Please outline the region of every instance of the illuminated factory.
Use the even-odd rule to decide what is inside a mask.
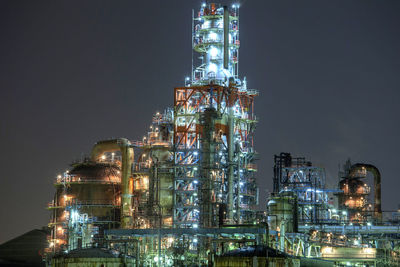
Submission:
[[[327,188],[324,168],[315,165],[303,158],[297,158],[286,152],[274,156],[273,190],[264,209],[258,212],[258,187],[256,181],[258,155],[253,147],[257,118],[254,113],[254,100],[258,94],[257,90],[248,88],[246,80],[239,77],[239,5],[235,4],[229,7],[207,2],[193,16],[192,43],[194,52],[192,74],[185,79],[185,86],[174,88],[174,106],[154,114],[148,131],[140,141],[121,138],[99,141],[94,145],[89,157],[80,162],[73,163],[70,169],[56,177],[54,198],[48,207],[51,212],[50,233],[45,259],[48,266],[400,266],[400,226],[396,212],[389,219],[381,210],[381,176],[377,168],[369,164],[352,164],[348,160],[341,171],[337,188]],[[374,176],[373,185],[366,179],[368,172]]]

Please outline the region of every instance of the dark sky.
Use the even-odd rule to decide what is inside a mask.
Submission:
[[[147,129],[153,113],[173,104],[173,87],[182,85],[191,68],[191,9],[199,7],[200,1],[177,0],[141,1],[0,1],[0,143],[1,147],[0,202],[0,243],[34,228],[44,226],[49,221],[49,213],[45,208],[54,193],[53,180],[55,175],[65,170],[72,161],[88,153],[97,140],[114,137],[141,138]],[[383,208],[390,211],[397,208],[400,183],[398,175],[400,140],[400,91],[400,1],[333,0],[253,1],[242,1],[241,25],[240,74],[247,77],[249,87],[259,89],[260,95],[256,102],[259,119],[256,147],[260,154],[258,179],[263,204],[267,189],[271,190],[273,155],[283,151],[310,158],[314,163],[325,166],[330,184],[336,184],[338,165],[350,157],[355,161],[375,164],[382,172]]]

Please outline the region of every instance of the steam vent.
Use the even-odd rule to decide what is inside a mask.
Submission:
[[[336,187],[328,188],[324,168],[315,165],[304,157],[295,157],[286,152],[274,156],[274,172],[257,175],[255,130],[258,122],[253,108],[259,91],[248,87],[247,81],[239,75],[239,5],[225,6],[215,3],[202,4],[193,14],[192,29],[193,64],[191,76],[186,78],[184,84],[174,89],[174,106],[153,115],[149,130],[141,140],[119,138],[99,141],[95,143],[87,158],[71,165],[70,169],[54,179],[55,193],[48,207],[51,215],[47,248],[43,257],[48,266],[291,266],[400,266],[400,212],[384,213],[381,208],[381,175],[377,167],[367,163],[352,163],[348,160],[339,174]],[[265,207],[259,207],[257,177],[265,179],[272,176],[273,189]]]

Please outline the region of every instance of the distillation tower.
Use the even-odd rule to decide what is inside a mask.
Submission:
[[[273,191],[268,202],[269,246],[289,254],[302,257],[329,260],[333,266],[398,266],[400,259],[400,227],[395,218],[383,220],[381,205],[381,176],[379,170],[371,164],[360,163],[352,164],[348,160],[344,166],[344,170],[339,173],[340,179],[338,188],[326,188],[325,170],[321,167],[314,166],[311,162],[302,157],[294,157],[289,153],[281,153],[274,157]],[[374,182],[371,186],[365,179],[369,171],[374,177]],[[373,202],[369,200],[372,187],[374,193]],[[333,196],[337,197],[338,205],[334,205]]]
[[[174,107],[174,142],[175,186],[176,191],[174,213],[174,222],[176,226],[191,227],[198,225],[205,227],[214,227],[224,222],[233,223],[245,223],[254,220],[254,213],[252,208],[257,202],[257,187],[255,181],[255,153],[253,140],[256,123],[256,118],[254,114],[254,99],[259,93],[255,90],[247,89],[246,82],[238,79],[239,19],[239,8],[235,4],[231,9],[214,4],[204,5],[194,19],[193,40],[193,49],[199,53],[199,65],[193,68],[192,78],[185,87],[175,88]]]
[[[352,165],[349,159],[344,166],[344,170],[339,173],[341,180],[339,183],[339,187],[342,191],[338,193],[339,209],[347,209],[349,213],[349,220],[356,223],[362,223],[368,221],[380,222],[382,220],[381,197],[381,175],[379,170],[374,166],[370,164],[357,163]],[[369,172],[373,174],[374,178],[373,190],[374,198],[372,202],[368,198],[371,192],[370,187],[367,183],[366,178]]]
[[[126,228],[131,221],[131,197],[132,185],[130,180],[133,161],[133,149],[130,142],[125,138],[101,141],[95,144],[91,152],[91,157],[73,164],[71,169],[57,176],[55,182],[56,192],[53,200],[49,203],[48,207],[51,212],[51,220],[49,224],[51,231],[49,252],[68,251],[78,248],[104,245],[104,231],[108,229],[121,228]]]
[[[144,228],[157,226],[180,228],[215,227],[225,224],[251,223],[255,218],[254,206],[258,200],[258,190],[255,179],[256,165],[256,153],[254,149],[254,132],[257,121],[254,112],[254,99],[259,92],[247,89],[246,82],[238,79],[239,19],[239,8],[236,4],[230,8],[214,4],[203,4],[197,16],[193,17],[193,49],[199,56],[198,65],[193,67],[193,75],[185,80],[185,86],[174,88],[174,108],[155,113],[149,133],[139,142],[135,142],[137,157],[134,174],[134,227]]]
[[[257,155],[254,148],[254,134],[257,120],[254,114],[254,101],[259,91],[247,88],[246,79],[240,80],[238,72],[239,42],[239,6],[235,4],[229,7],[212,3],[203,5],[193,18],[192,44],[195,55],[191,77],[186,78],[184,86],[174,88],[173,107],[154,114],[149,130],[142,140],[130,141],[123,138],[97,142],[93,148],[91,157],[79,165],[106,169],[112,176],[97,173],[90,174],[90,179],[75,175],[75,168],[56,181],[57,193],[54,202],[54,214],[51,224],[54,229],[52,239],[55,243],[51,252],[103,245],[135,256],[141,265],[204,264],[209,260],[210,252],[222,252],[238,244],[253,244],[261,242],[260,234],[265,233],[265,228],[253,228],[256,221],[255,207],[258,203],[258,189],[255,176],[257,169],[255,162]],[[89,198],[96,196],[92,185],[108,192],[107,203]],[[102,219],[108,221],[107,227],[98,227]],[[84,209],[91,202],[96,208]],[[62,227],[62,238],[56,231]],[[83,196],[80,191],[88,191]],[[224,245],[227,240],[231,246]],[[70,225],[73,220],[75,227]]]
[[[62,248],[68,250],[78,247],[83,247],[90,246],[95,241],[100,242],[103,237],[104,229],[108,229],[115,228],[120,226],[120,206],[121,184],[120,171],[118,165],[101,162],[84,162],[73,165],[72,170],[65,172],[57,177],[55,183],[56,191],[54,200],[47,205],[52,214],[50,225],[52,235],[50,242],[50,250],[55,251]]]
[[[257,167],[255,163],[258,157],[254,147],[254,137],[257,121],[253,107],[259,91],[247,88],[246,79],[239,78],[239,7],[236,3],[230,7],[205,2],[192,18],[192,46],[194,55],[191,75],[185,79],[184,86],[174,88],[173,106],[154,114],[149,128],[141,140],[130,140],[123,138],[99,141],[93,147],[90,156],[61,175],[55,180],[56,194],[49,207],[52,212],[47,258],[50,263],[53,256],[66,255],[72,251],[90,247],[105,248],[134,266],[250,266],[240,264],[291,264],[303,262],[303,266],[365,266],[398,266],[400,262],[400,227],[396,220],[384,223],[381,208],[381,178],[379,170],[370,164],[352,164],[347,162],[337,189],[327,188],[324,168],[314,165],[303,157],[294,157],[289,153],[281,153],[274,157],[273,191],[268,201],[267,213],[257,214],[258,190],[256,179]],[[374,202],[369,201],[370,188],[365,179],[368,172],[374,175]],[[338,206],[333,203],[333,196],[338,196]]]

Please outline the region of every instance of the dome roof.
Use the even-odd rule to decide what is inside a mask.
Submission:
[[[120,178],[120,170],[119,166],[106,163],[100,163],[84,162],[86,163],[81,163],[74,165],[72,170],[70,171],[70,175],[78,177],[83,180],[115,180],[115,176]]]

